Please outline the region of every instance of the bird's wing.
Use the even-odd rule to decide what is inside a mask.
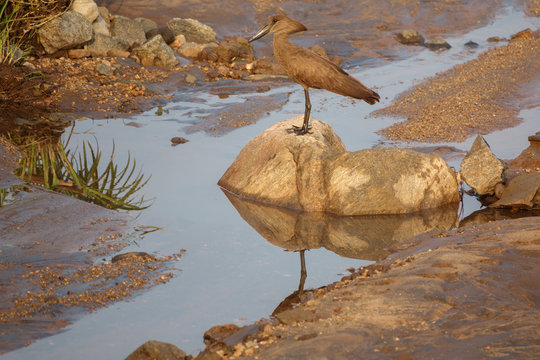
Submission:
[[[297,46],[293,46],[288,49],[286,69],[289,76],[295,81],[306,87],[321,89],[325,89],[338,94],[364,100],[369,103],[372,104],[378,101],[379,95],[368,88],[355,78],[351,76],[340,67],[332,62],[310,50]]]
[[[296,46],[289,52],[287,68],[288,75],[294,80],[309,87],[316,88],[327,88],[331,85],[332,79],[349,75],[342,68],[311,50]]]

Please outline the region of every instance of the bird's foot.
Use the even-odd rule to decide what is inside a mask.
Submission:
[[[304,126],[300,127],[293,125],[291,129],[289,129],[289,132],[293,132],[297,135],[302,135],[309,134],[311,129],[310,125],[307,129]]]

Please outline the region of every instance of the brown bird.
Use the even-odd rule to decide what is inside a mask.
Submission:
[[[324,89],[338,94],[363,100],[372,105],[379,101],[380,96],[344,71],[341,67],[312,51],[289,42],[289,35],[308,30],[305,26],[299,22],[284,15],[276,15],[269,17],[268,23],[249,39],[249,43],[269,33],[274,33],[273,48],[274,56],[292,80],[298,83],[304,88],[305,98],[305,108],[304,121],[302,127],[294,126],[294,130],[297,134],[302,135],[308,132],[311,107],[309,96],[309,88]]]

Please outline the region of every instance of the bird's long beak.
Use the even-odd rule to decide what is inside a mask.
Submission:
[[[262,37],[267,34],[268,34],[271,29],[272,25],[270,24],[268,24],[263,27],[253,36],[247,41],[250,42],[251,42],[256,40]]]

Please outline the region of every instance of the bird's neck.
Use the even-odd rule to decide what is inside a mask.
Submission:
[[[287,64],[286,59],[287,61],[287,48],[288,48],[294,45],[289,41],[289,34],[274,34],[273,40],[273,44],[274,56],[278,62],[281,66],[286,68]]]

